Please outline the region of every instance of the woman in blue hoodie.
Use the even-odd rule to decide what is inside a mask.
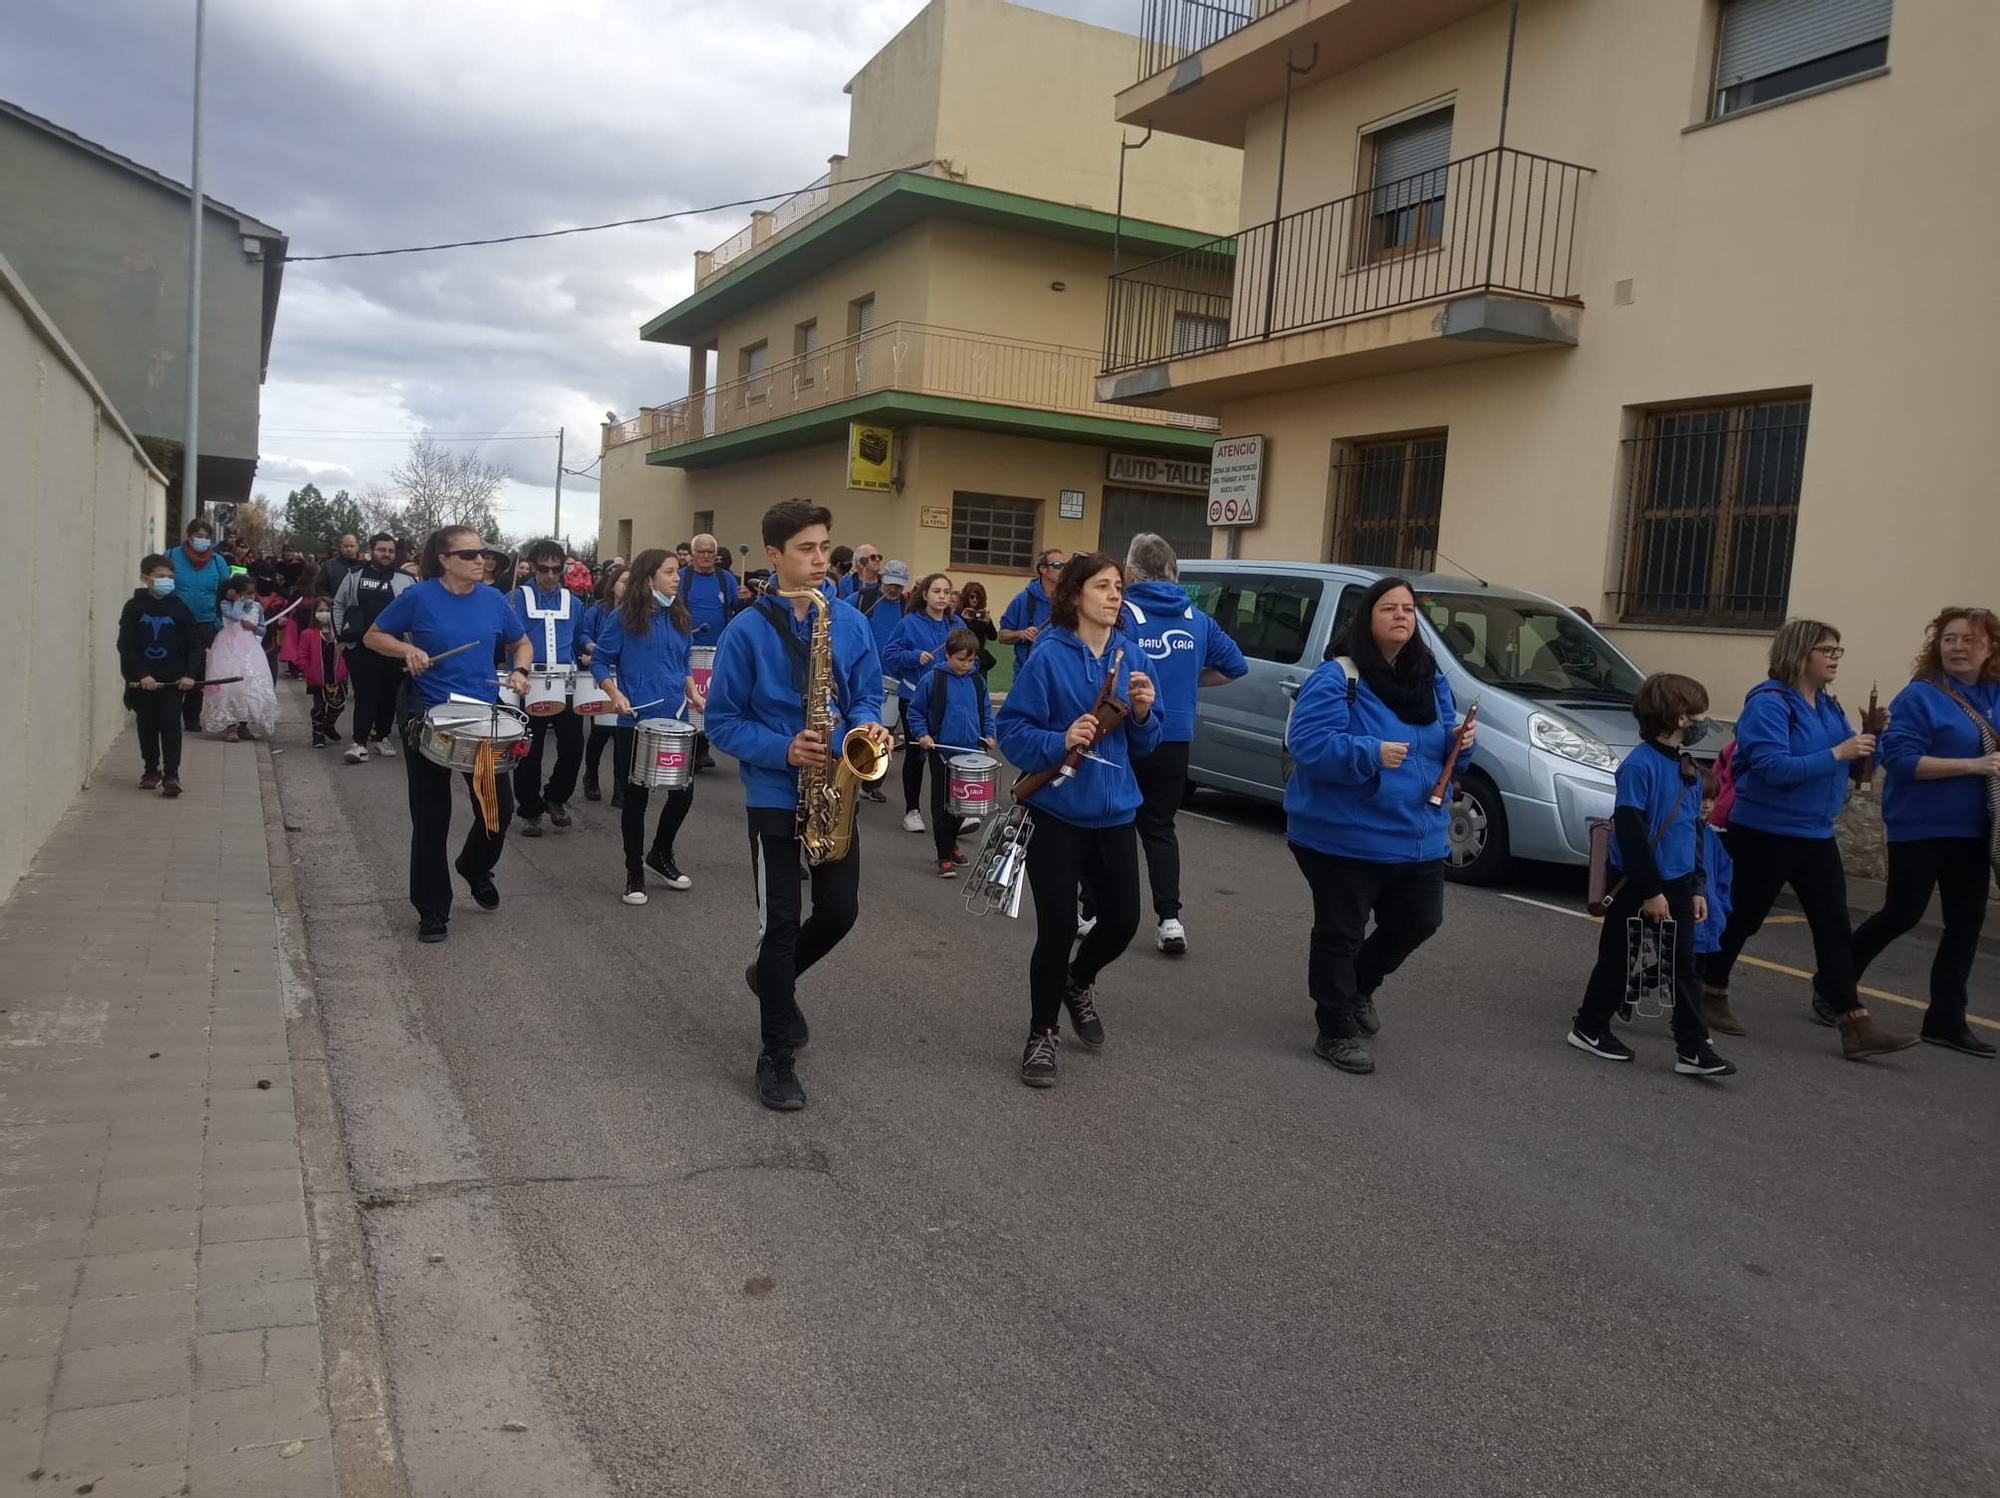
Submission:
[[[1920,921],[1935,889],[1940,898],[1944,930],[1930,971],[1930,1001],[1920,1039],[1981,1058],[1994,1058],[1997,1047],[1974,1034],[1966,1018],[1968,983],[1986,911],[1992,869],[2000,854],[2000,827],[1992,812],[1995,782],[2000,782],[2000,619],[1984,609],[1948,608],[1931,622],[1911,681],[1891,703],[1891,727],[1881,736],[1879,756],[1885,771],[1882,807],[1888,856],[1886,904],[1854,933],[1854,965],[1857,978],[1884,949]]]
[[[622,807],[623,791],[630,765],[621,758],[615,731],[615,714],[598,714],[592,719],[586,743],[583,784],[586,800],[601,800],[600,767],[605,746],[613,746],[613,804]],[[594,602],[586,609],[578,634],[583,648],[592,653],[604,630],[622,602],[628,581],[627,569],[620,563],[609,564],[597,586]]]
[[[1835,821],[1845,802],[1853,763],[1875,753],[1875,737],[1854,732],[1831,690],[1844,652],[1838,630],[1817,620],[1793,619],[1776,631],[1770,648],[1769,679],[1751,688],[1736,725],[1735,798],[1725,842],[1734,866],[1734,905],[1719,948],[1703,962],[1705,1016],[1711,1029],[1732,1036],[1746,1033],[1727,1002],[1730,972],[1745,943],[1760,929],[1784,885],[1792,887],[1813,936],[1818,972],[1814,987],[1814,1009],[1840,1027],[1843,1053],[1849,1060],[1890,1053],[1915,1044],[1917,1039],[1878,1028],[1858,997],[1843,865],[1834,833]]]
[[[1076,1037],[1093,1049],[1104,1044],[1104,1028],[1095,1010],[1093,992],[1097,975],[1123,952],[1138,927],[1139,905],[1135,816],[1142,798],[1131,765],[1131,754],[1152,752],[1161,737],[1153,683],[1140,667],[1143,658],[1116,629],[1123,601],[1119,564],[1099,552],[1071,559],[1051,597],[1049,620],[996,718],[999,744],[1009,760],[1030,773],[1058,766],[1072,750],[1082,754],[1073,774],[1060,776],[1028,798],[1035,817],[1027,870],[1037,913],[1037,942],[1030,962],[1031,1028],[1021,1064],[1021,1080],[1032,1087],[1054,1086],[1058,1015],[1066,1008]],[[1113,694],[1130,704],[1129,717],[1103,733],[1092,709],[1115,660]],[[1097,922],[1078,946],[1076,908],[1079,882],[1088,878],[1097,900]]]
[[[965,627],[963,619],[949,609],[952,589],[949,577],[941,572],[925,576],[911,592],[909,605],[882,651],[885,672],[896,678],[898,693],[907,714],[920,680],[945,658],[945,642],[953,631]],[[906,806],[903,827],[908,832],[921,833],[926,829],[919,808],[925,753],[906,748],[902,777]]]
[[[176,596],[184,602],[195,623],[192,635],[193,658],[198,662],[204,661],[208,647],[214,643],[220,629],[219,592],[231,573],[230,565],[214,548],[214,533],[210,522],[197,516],[186,524],[183,543],[165,553],[174,570]],[[184,732],[199,732],[203,692],[182,693],[182,713]]]
[[[1458,722],[1450,686],[1418,632],[1416,600],[1409,582],[1394,576],[1380,579],[1364,593],[1356,617],[1298,694],[1286,738],[1295,767],[1285,794],[1288,843],[1312,891],[1314,911],[1308,978],[1319,1030],[1314,1053],[1343,1071],[1364,1075],[1375,1068],[1365,1040],[1380,1029],[1372,998],[1379,987],[1441,924],[1449,810],[1428,802],[1455,737],[1461,742],[1460,763],[1471,753],[1475,728]]]

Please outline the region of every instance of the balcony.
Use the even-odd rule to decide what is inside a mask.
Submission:
[[[604,429],[606,446],[643,437],[650,442],[649,463],[692,468],[829,440],[852,420],[975,427],[1059,440],[1121,443],[1170,452],[1206,452],[1218,425],[1211,419],[1155,409],[1134,409],[1097,400],[1094,386],[1104,357],[1096,351],[976,334],[911,322],[896,322],[676,401]]]
[[[1576,240],[1591,169],[1509,149],[1495,148],[1125,270],[1109,281],[1105,370],[1096,387],[1100,400],[1213,411],[1224,400],[1539,347],[1569,347],[1577,341],[1580,312]]]
[[[832,174],[830,170],[809,186],[781,202],[775,209],[753,211],[751,223],[711,250],[696,252],[695,284],[698,289],[722,274],[734,265],[801,223],[814,217],[830,205],[832,197]]]
[[[1246,120],[1255,111],[1283,97],[1288,63],[1313,64],[1294,84],[1306,88],[1495,6],[1496,0],[1142,0],[1138,82],[1117,96],[1113,113],[1122,122],[1223,145],[1243,147]]]

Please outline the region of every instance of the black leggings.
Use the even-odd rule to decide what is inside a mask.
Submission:
[[[1037,940],[1030,960],[1031,1026],[1036,1032],[1055,1028],[1068,988],[1089,986],[1128,946],[1139,924],[1138,851],[1133,823],[1105,828],[1083,828],[1036,809],[1027,854],[1027,872],[1037,915]],[[1071,959],[1078,923],[1078,885],[1087,879],[1096,897],[1096,923]]]
[[[1630,921],[1639,915],[1643,902],[1636,885],[1628,880],[1616,895],[1602,923],[1598,956],[1574,1022],[1579,1033],[1593,1038],[1602,1036],[1610,1019],[1627,995],[1630,961]],[[1709,1038],[1701,1006],[1701,978],[1694,951],[1695,922],[1693,904],[1697,888],[1691,876],[1667,882],[1663,889],[1675,929],[1673,960],[1675,983],[1671,1027],[1682,1054],[1692,1055],[1696,1046]]]
[[[1986,839],[1974,837],[1889,842],[1885,908],[1862,923],[1853,938],[1853,968],[1857,979],[1884,949],[1922,920],[1934,889],[1939,891],[1944,930],[1930,972],[1930,1003],[1921,1028],[1928,1035],[1955,1039],[1967,1029],[1968,983],[1986,913],[1991,873]]]
[[[905,757],[902,769],[902,781],[907,812],[914,812],[918,810],[925,761],[928,753],[912,740],[904,750]]]
[[[585,751],[585,779],[587,784],[598,785],[602,754],[607,743],[613,747],[613,767],[614,783],[623,783],[629,773],[631,746],[631,735],[620,736],[617,731],[614,718],[607,722],[592,721]]]
[[[626,785],[621,812],[621,828],[627,877],[639,878],[643,871],[645,821],[651,793],[650,786]],[[694,797],[693,786],[663,791],[663,801],[652,850],[671,859],[677,834],[691,809]]]
[[[1714,988],[1727,989],[1735,961],[1750,938],[1761,928],[1782,889],[1789,884],[1797,897],[1813,938],[1817,968],[1814,983],[1820,997],[1841,1015],[1860,1008],[1844,870],[1835,838],[1805,838],[1771,833],[1737,825],[1725,832],[1725,846],[1733,862],[1732,909],[1718,949],[1703,961],[1703,980]]]
[[[930,806],[936,856],[940,862],[951,859],[958,848],[960,818],[948,809],[949,779],[945,753],[934,750],[930,752],[932,784]],[[925,753],[913,745],[909,753],[913,756]]]
[[[1359,1038],[1358,1009],[1401,964],[1442,926],[1444,893],[1443,862],[1375,863],[1335,856],[1293,842],[1288,844],[1311,889],[1314,917],[1310,940],[1308,982],[1322,1039]],[[1367,930],[1371,911],[1376,925]]]

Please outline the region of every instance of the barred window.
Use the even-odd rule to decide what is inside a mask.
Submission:
[[[960,491],[953,495],[950,565],[985,570],[1031,571],[1036,551],[1035,540],[1038,501]]]
[[[1630,490],[1621,617],[1631,621],[1715,623],[1757,628],[1782,622],[1786,614],[1810,406],[1809,396],[1781,400],[1723,404],[1648,413],[1639,435],[1627,441]]]
[[[1350,443],[1334,470],[1336,527],[1333,561],[1407,571],[1430,571],[1435,566],[1448,435],[1438,432],[1388,440],[1366,440]]]

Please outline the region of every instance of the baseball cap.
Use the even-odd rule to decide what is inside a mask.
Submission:
[[[908,586],[911,580],[911,572],[907,564],[898,560],[891,560],[882,569],[881,580],[884,584]]]

